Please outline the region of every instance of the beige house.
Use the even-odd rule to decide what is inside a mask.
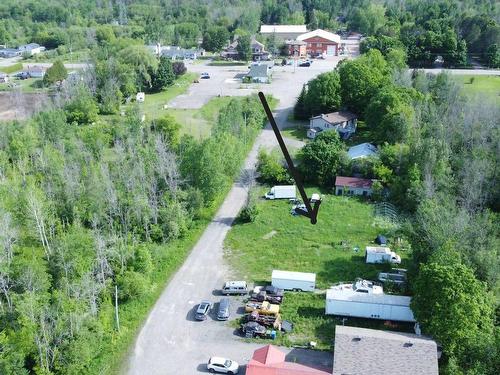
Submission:
[[[310,127],[307,132],[307,138],[314,139],[320,132],[330,130],[336,130],[342,139],[347,139],[356,132],[357,118],[356,114],[346,111],[340,111],[327,114],[323,114],[310,118]]]

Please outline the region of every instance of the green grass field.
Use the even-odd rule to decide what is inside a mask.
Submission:
[[[286,201],[259,201],[260,214],[254,223],[236,224],[229,233],[226,240],[226,256],[239,278],[258,284],[270,283],[272,269],[306,272],[313,272],[317,274],[317,288],[324,289],[339,281],[352,281],[357,277],[375,280],[379,271],[385,269],[387,265],[367,265],[364,260],[364,247],[372,242],[376,235],[385,231],[377,225],[371,205],[355,198],[339,197],[325,194],[316,225],[311,225],[307,218],[290,216],[290,204]],[[330,347],[334,332],[334,326],[341,323],[340,319],[324,315],[325,297],[324,293],[288,293],[281,310],[283,319],[290,320],[294,325],[294,333],[287,335],[279,335],[277,343],[287,345],[301,345],[310,341],[317,341],[319,348],[326,349]],[[383,322],[371,320],[350,319],[348,324],[353,325],[378,328],[383,326]],[[403,268],[410,254],[402,252]],[[408,325],[401,325],[398,329],[407,329]],[[309,189],[308,195],[315,190]]]
[[[0,91],[11,91],[15,88],[19,87],[23,93],[31,93],[38,92],[47,91],[47,88],[42,88],[40,84],[42,80],[41,78],[31,78],[23,80],[12,79],[7,83],[0,83]]]
[[[8,66],[0,67],[0,70],[1,72],[9,74],[14,73],[23,69],[22,63],[18,63]]]
[[[163,108],[169,101],[179,95],[185,93],[193,81],[198,75],[194,73],[186,73],[176,80],[172,86],[161,92],[152,94],[146,94],[144,103],[138,103],[140,108],[146,115],[147,119],[151,120],[162,116],[167,110]]]
[[[462,90],[466,95],[470,97],[483,96],[490,98],[496,102],[496,104],[500,105],[500,76],[492,76],[470,75],[455,75],[457,76],[452,76],[456,82],[462,85]],[[473,80],[471,84],[471,79]]]

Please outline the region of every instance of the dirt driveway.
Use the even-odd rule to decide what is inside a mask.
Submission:
[[[124,372],[131,375],[193,374],[206,372],[206,362],[211,355],[224,356],[237,361],[244,366],[251,357],[254,350],[263,344],[247,343],[235,333],[234,323],[229,322],[220,322],[210,317],[204,322],[193,321],[193,312],[199,302],[205,298],[216,303],[220,298],[216,290],[220,289],[224,281],[232,278],[231,271],[223,259],[223,241],[233,221],[246,199],[246,190],[237,181],[232,188],[213,220],[209,225],[183,265],[167,286],[149,315],[136,340],[127,362],[124,366]],[[304,82],[323,71],[332,69],[326,65],[317,69],[301,68],[305,70],[295,74],[286,67],[282,72],[275,72],[273,83],[263,88],[264,92],[271,93],[280,100],[276,113],[276,118],[279,125],[286,124],[287,117]],[[332,366],[332,353],[284,349],[291,360],[312,364],[331,370]],[[277,144],[269,127],[261,132],[245,162],[244,169],[254,169],[259,147],[272,147]],[[202,91],[191,91],[186,95],[197,105],[201,105],[209,96],[217,92],[217,88],[207,83]],[[209,82],[219,82],[224,89],[232,89],[223,82],[234,73],[230,68],[219,68],[212,73],[208,67],[192,65],[203,71],[207,71],[213,75],[220,74],[220,78]],[[241,311],[242,301],[241,297],[231,297],[232,321],[236,318]],[[182,99],[179,103],[190,103]]]

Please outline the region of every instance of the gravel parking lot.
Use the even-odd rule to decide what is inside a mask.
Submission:
[[[299,93],[302,85],[318,74],[323,72],[332,70],[338,62],[339,58],[328,60],[317,60],[309,67],[277,66],[273,66],[272,80],[270,84],[242,84],[241,79],[248,71],[248,66],[210,66],[206,64],[188,64],[187,67],[190,72],[199,73],[206,72],[210,74],[211,79],[200,79],[198,84],[192,84],[187,93],[183,95],[178,96],[169,103],[169,107],[183,109],[195,109],[200,108],[213,97],[218,96],[244,96],[261,90],[267,94],[273,94],[276,98],[288,97],[290,91]]]
[[[231,190],[212,221],[209,225],[183,265],[169,283],[149,315],[136,340],[124,369],[125,373],[133,375],[193,374],[207,372],[206,363],[209,357],[214,355],[226,357],[235,360],[242,365],[239,373],[245,374],[244,366],[252,356],[254,350],[264,345],[260,343],[247,343],[238,335],[234,323],[217,321],[211,315],[204,322],[194,321],[194,311],[201,300],[207,299],[213,302],[219,301],[221,297],[217,292],[226,280],[234,278],[223,257],[223,241],[234,219],[246,200],[246,189],[237,181]],[[284,127],[288,116],[303,83],[320,73],[332,69],[337,61],[317,61],[309,68],[298,68],[293,73],[293,67],[276,68],[272,83],[253,88],[254,91],[261,90],[268,94],[273,94],[279,101],[275,114],[278,125]],[[226,94],[246,95],[248,93],[225,81],[246,70],[245,67],[211,67],[199,65],[191,65],[188,70],[209,73],[213,77],[208,80],[200,80],[200,84],[193,84],[187,94],[170,102],[177,108],[199,108],[212,97],[219,94],[220,90],[225,90]],[[328,371],[332,368],[332,353],[297,349],[282,348],[288,355],[289,360],[321,367]],[[269,126],[261,132],[245,162],[244,169],[254,169],[259,147],[272,147],[278,144]],[[232,321],[242,312],[242,297],[231,297]]]

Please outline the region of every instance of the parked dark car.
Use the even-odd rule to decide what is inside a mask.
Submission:
[[[266,285],[263,290],[269,295],[273,296],[282,297],[284,296],[284,290],[271,285]]]
[[[230,300],[227,298],[222,298],[219,303],[219,304],[217,312],[217,319],[220,320],[226,320],[229,318],[230,314]]]
[[[208,314],[211,308],[211,303],[208,301],[202,301],[198,306],[198,307],[195,313],[195,319],[201,321],[206,320]]]
[[[266,334],[266,327],[256,322],[251,321],[251,322],[246,323],[241,325],[241,329],[247,338],[251,338],[258,337],[262,336]]]
[[[299,67],[310,67],[311,65],[312,64],[308,61],[302,63],[301,64],[300,62]]]
[[[252,294],[251,299],[260,302],[267,301],[271,303],[272,304],[281,304],[282,302],[283,297],[270,295],[265,291],[259,291],[261,292]]]

